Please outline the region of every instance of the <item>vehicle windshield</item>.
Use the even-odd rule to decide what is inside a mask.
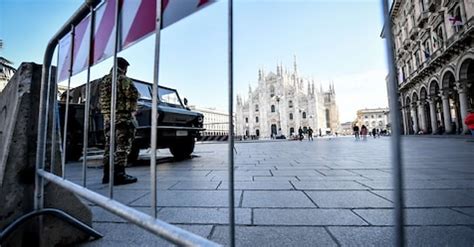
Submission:
[[[160,87],[159,90],[159,94],[160,102],[163,102],[172,105],[182,106],[181,102],[178,95],[176,91],[171,89],[163,88]]]
[[[180,107],[182,107],[182,104],[176,90],[167,88],[159,87],[159,99],[161,103],[165,103],[169,106]],[[147,84],[139,82],[135,82],[135,85],[140,95],[140,99],[147,100],[152,100],[152,94],[151,96],[152,89],[152,85]]]

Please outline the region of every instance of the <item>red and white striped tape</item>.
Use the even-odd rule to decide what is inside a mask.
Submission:
[[[156,21],[156,0],[120,0],[121,8],[121,23],[119,51],[127,48],[154,32]],[[92,61],[90,61],[91,65],[97,64],[113,55],[115,22],[115,7],[118,0],[107,0],[95,10],[95,22],[93,43],[91,49]],[[162,28],[165,28],[190,15],[196,12],[217,0],[162,0],[163,17]],[[75,27],[73,63],[73,75],[78,73],[86,69],[88,64],[87,60],[89,51],[90,23],[91,19],[89,15],[80,24]],[[69,51],[71,43],[71,35],[67,35],[59,42],[58,68],[59,72],[59,81],[67,80],[69,65]]]

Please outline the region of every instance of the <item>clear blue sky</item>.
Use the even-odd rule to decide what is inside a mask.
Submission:
[[[234,16],[235,74],[235,84],[236,92],[246,95],[249,83],[255,86],[259,67],[264,67],[267,72],[274,71],[277,63],[281,62],[292,69],[293,55],[297,56],[300,74],[309,77],[313,77],[327,89],[328,81],[334,81],[341,115],[341,121],[352,121],[355,117],[355,112],[358,108],[387,106],[385,81],[386,69],[385,50],[383,40],[379,37],[382,25],[380,0],[235,0]],[[227,109],[227,1],[221,0],[199,12],[169,27],[162,32],[162,40],[160,74],[160,83],[178,89],[182,97],[187,97],[191,104]],[[47,42],[83,1],[79,0],[0,0],[0,37],[5,43],[1,55],[13,61],[16,66],[25,61],[41,63]],[[131,77],[151,81],[152,77],[154,37],[149,37],[138,44],[120,53],[132,63],[128,73]],[[108,72],[112,61],[108,60],[92,68],[93,79]],[[72,80],[74,84],[84,83],[85,74],[81,73]]]

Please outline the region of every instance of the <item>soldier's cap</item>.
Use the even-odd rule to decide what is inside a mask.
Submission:
[[[125,59],[121,57],[118,57],[117,60],[117,66],[120,68],[125,69],[130,65],[128,61]]]

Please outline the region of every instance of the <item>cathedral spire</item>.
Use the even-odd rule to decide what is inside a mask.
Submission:
[[[261,81],[262,79],[262,71],[263,70],[259,69],[258,74],[258,80]]]
[[[295,77],[298,73],[296,72],[298,72],[297,65],[296,55],[294,55],[294,71]]]

